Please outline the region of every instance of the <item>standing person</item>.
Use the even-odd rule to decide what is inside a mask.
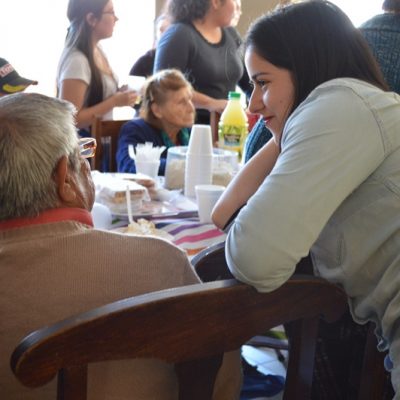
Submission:
[[[384,76],[391,89],[400,94],[400,0],[384,0],[382,7],[384,13],[375,16],[361,25],[360,29],[363,35],[369,44],[380,66]]]
[[[68,102],[34,93],[6,96],[0,99],[0,156],[2,168],[0,180],[0,313],[3,321],[0,331],[0,384],[2,399],[13,400],[55,400],[56,380],[38,389],[24,388],[13,376],[9,364],[11,353],[20,340],[30,332],[82,312],[125,298],[145,293],[200,282],[183,251],[167,241],[153,237],[130,236],[94,229],[90,213],[93,204],[95,192],[87,157],[94,157],[95,139],[82,139],[86,145],[82,146],[76,135],[73,106]],[[135,359],[89,365],[88,398],[99,400],[172,400],[178,398],[176,377],[173,366],[160,361]],[[214,391],[214,399],[237,399],[240,386],[239,366],[233,352],[227,354],[219,373]]]
[[[400,96],[389,92],[378,65],[362,35],[339,8],[328,1],[311,0],[291,5],[262,17],[251,26],[246,41],[246,67],[254,85],[249,107],[250,111],[261,114],[273,137],[241,170],[230,184],[213,211],[213,220],[218,227],[226,227],[235,214],[226,241],[226,255],[229,268],[236,277],[263,292],[271,291],[283,284],[293,273],[298,262],[310,252],[315,273],[343,287],[348,296],[351,313],[356,322],[363,324],[369,321],[375,322],[380,350],[388,350],[393,367],[391,374],[393,385],[398,397],[400,392],[400,217],[400,137],[398,128],[400,124]]]
[[[118,19],[114,11],[113,2],[109,0],[69,0],[67,14],[70,23],[64,49],[59,63],[57,77],[57,89],[58,97],[69,101],[74,104],[77,110],[76,120],[77,126],[81,129],[80,133],[84,136],[90,136],[90,126],[94,116],[102,116],[106,119],[112,119],[112,111],[114,107],[134,106],[137,96],[136,92],[118,88],[118,80],[111,68],[107,58],[99,44],[100,41],[112,36],[115,23]]]
[[[244,72],[241,48],[242,43],[240,37],[234,28],[230,26],[235,13],[235,0],[169,0],[167,11],[171,18],[172,24],[162,36],[157,47],[154,71],[170,68],[177,68],[185,74],[195,89],[193,101],[197,111],[196,123],[209,123],[211,111],[222,112],[227,104],[228,91],[235,91],[236,86]]]
[[[157,44],[161,36],[164,32],[170,25],[170,20],[169,16],[165,12],[157,17],[155,24],[155,39],[154,43],[153,48],[149,50],[136,61],[132,67],[130,71],[129,75],[149,77],[153,74],[154,65],[155,59],[155,55]]]
[[[119,172],[136,172],[135,162],[130,158],[128,148],[130,144],[135,147],[139,143],[151,142],[155,146],[163,146],[167,148],[178,145],[183,146],[187,145],[189,140],[190,128],[193,124],[195,116],[195,110],[192,102],[193,90],[190,84],[179,70],[173,69],[167,69],[156,73],[147,80],[144,86],[139,118],[135,118],[123,125],[120,133],[116,157]],[[159,171],[158,175],[164,175],[165,169],[167,150],[161,154]]]
[[[33,85],[37,85],[39,82],[21,77],[9,62],[3,58],[0,58],[0,97],[10,94],[21,92],[25,90],[28,86]]]

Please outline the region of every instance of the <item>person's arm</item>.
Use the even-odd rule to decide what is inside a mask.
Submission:
[[[197,91],[194,91],[192,100],[194,105],[196,109],[205,109],[211,112],[214,111],[220,113],[222,113],[225,108],[227,104],[227,100],[225,99],[216,99],[212,97],[206,95]]]
[[[230,228],[226,241],[226,255],[228,266],[237,279],[254,286],[260,291],[271,291],[283,284],[293,273],[296,265],[302,257],[306,256],[333,214],[350,195],[371,175],[384,159],[384,145],[377,122],[367,103],[350,89],[340,86],[331,85],[306,99],[294,112],[286,124],[282,140],[282,150],[272,171],[241,210]]]
[[[268,143],[264,145],[252,159],[246,164],[241,169],[228,186],[214,208],[212,214],[212,219],[215,225],[221,229],[225,227],[233,214],[245,204],[248,200],[257,190],[266,177],[272,171],[279,154],[279,149],[272,138]]]
[[[84,101],[88,87],[87,83],[82,80],[76,79],[64,79],[61,83],[59,90],[59,97],[72,103],[77,108],[76,121],[77,125],[79,128],[87,126],[91,124],[94,117],[103,115],[110,111],[115,107],[129,106],[134,105],[137,98],[137,93],[133,91],[119,91],[105,100],[90,107],[83,107]]]

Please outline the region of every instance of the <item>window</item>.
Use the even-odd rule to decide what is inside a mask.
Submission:
[[[64,45],[64,41],[69,23],[66,14],[68,0],[14,0],[5,3],[2,9],[2,20],[0,26],[0,57],[7,59],[23,77],[40,81],[38,86],[30,88],[26,91],[35,91],[52,96],[56,94],[56,73],[58,61]],[[109,58],[110,64],[121,79],[128,74],[131,67],[136,59],[152,47],[153,39],[153,23],[155,15],[155,2],[145,1],[145,7],[143,0],[113,0],[115,10],[119,20],[115,27],[113,37],[101,42]]]
[[[357,27],[370,18],[375,15],[383,12],[381,7],[382,7],[383,0],[330,0],[335,4],[341,8],[349,17],[352,21],[355,26]]]

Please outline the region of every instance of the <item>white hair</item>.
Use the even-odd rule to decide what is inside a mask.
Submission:
[[[54,171],[61,157],[67,156],[72,169],[77,170],[79,165],[78,152],[78,139],[74,119],[75,109],[72,104],[65,101],[35,93],[18,93],[0,98],[0,158],[1,162],[0,181],[0,221],[20,217],[34,217],[44,210],[57,207],[59,203],[56,183],[54,179]]]

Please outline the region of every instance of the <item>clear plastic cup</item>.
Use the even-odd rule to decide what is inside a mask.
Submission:
[[[153,179],[156,179],[158,175],[158,172],[160,164],[160,160],[141,161],[137,160],[135,161],[136,171],[137,173],[141,173],[150,177]]]

